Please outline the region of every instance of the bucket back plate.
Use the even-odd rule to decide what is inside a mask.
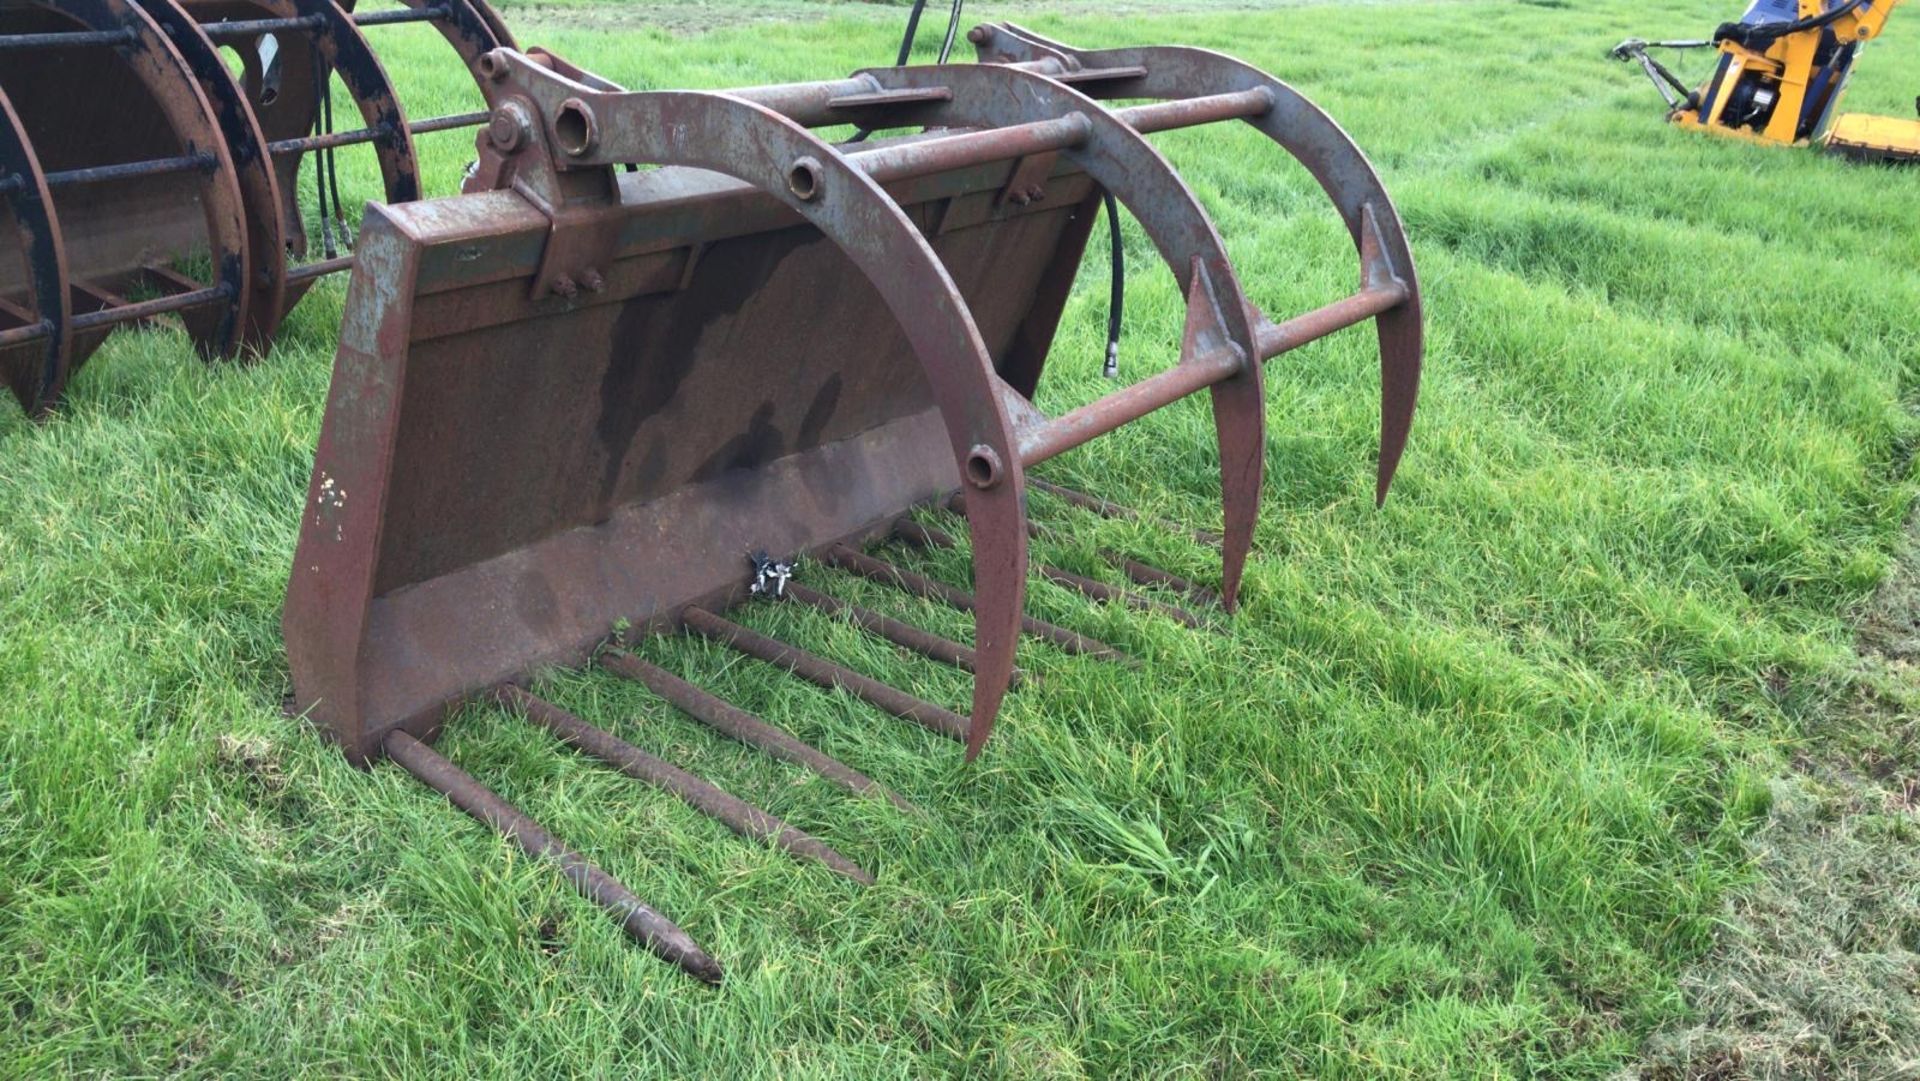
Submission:
[[[355,758],[367,757],[396,725],[425,734],[451,702],[542,665],[580,662],[618,619],[672,626],[682,605],[725,600],[744,579],[749,553],[797,554],[878,531],[908,507],[957,489],[960,479],[931,390],[899,324],[847,255],[781,203],[740,182],[696,169],[667,168],[620,175],[618,200],[568,224],[569,235],[612,248],[605,275],[569,296],[533,297],[546,245],[561,242],[550,218],[514,191],[372,209],[360,251],[284,623],[300,701]],[[1000,197],[1012,166],[1002,162],[905,181],[891,189],[951,273],[997,363],[1051,335],[1065,292],[1045,280],[1077,264],[1100,192],[1084,174],[1063,167],[1045,182],[1046,197],[1017,205]]]

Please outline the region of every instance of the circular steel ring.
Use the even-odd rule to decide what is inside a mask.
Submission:
[[[183,153],[204,153],[212,156],[215,168],[203,176],[199,190],[215,284],[226,289],[229,300],[219,319],[211,322],[183,318],[202,356],[229,356],[237,350],[253,294],[247,235],[247,215],[235,164],[213,110],[187,62],[159,26],[144,10],[127,0],[34,0],[31,7],[59,15],[92,31],[130,30],[133,43],[114,50],[149,93],[153,103],[163,114]],[[72,365],[77,368],[83,358],[75,357]]]
[[[1145,138],[1092,99],[1065,84],[1031,72],[999,65],[964,64],[876,69],[865,72],[887,89],[949,88],[953,95],[927,112],[928,122],[946,126],[993,129],[1081,114],[1089,121],[1092,135],[1083,142],[1059,152],[1124,204],[1141,224],[1179,282],[1183,297],[1194,303],[1206,299],[1217,311],[1222,332],[1247,360],[1240,373],[1211,386],[1214,419],[1221,464],[1223,525],[1221,601],[1232,611],[1257,520],[1265,461],[1265,409],[1261,369],[1245,302],[1223,242],[1197,198],[1162,155]]]
[[[144,10],[168,35],[196,77],[211,106],[235,164],[246,211],[248,243],[255,293],[241,330],[243,346],[255,353],[263,353],[270,345],[286,308],[286,248],[280,188],[266,142],[243,88],[197,23],[172,0],[146,0]]]
[[[31,304],[30,317],[46,326],[46,338],[0,349],[0,373],[24,409],[33,416],[42,415],[56,403],[69,375],[71,306],[63,243],[44,175],[9,98],[0,89],[0,180],[15,178],[1,202],[19,238]]]

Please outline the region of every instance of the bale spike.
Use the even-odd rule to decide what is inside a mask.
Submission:
[[[1206,607],[1220,607],[1220,600],[1218,594],[1187,579],[1144,563],[1111,549],[1101,548],[1098,553],[1102,559],[1114,565],[1132,581],[1142,586],[1167,588],[1184,594],[1196,603]],[[1030,539],[1045,539],[1057,536],[1053,531],[1039,523],[1029,520],[1027,528]],[[964,495],[958,493],[948,499],[945,505],[947,509],[964,517]],[[1035,477],[1031,483],[1038,485],[1040,481]],[[1184,527],[1174,526],[1177,531]]]
[[[599,759],[632,778],[669,793],[743,837],[769,842],[796,859],[814,861],[861,885],[873,885],[873,877],[825,843],[704,780],[605,732],[571,713],[513,685],[504,685],[494,693],[498,702],[545,729],[569,745]]]
[[[1115,565],[1132,581],[1141,586],[1165,588],[1185,595],[1199,605],[1216,607],[1220,606],[1220,599],[1217,593],[1190,580],[1136,560],[1121,553],[1108,549],[1101,549],[1102,558]]]
[[[1072,506],[1110,519],[1131,522],[1146,521],[1168,531],[1188,536],[1203,547],[1218,548],[1223,543],[1220,533],[1186,526],[1161,518],[1143,518],[1138,512],[1109,500],[1052,483],[1039,478],[1029,478],[1030,486],[1056,497]]]
[[[496,795],[426,744],[402,730],[388,732],[382,744],[386,754],[424,784],[437,791],[470,816],[498,830],[531,857],[552,860],[575,890],[613,915],[629,936],[698,980],[717,986],[722,982],[722,967],[676,924],[643,903],[626,886],[554,838],[526,814]]]
[[[976,603],[973,594],[939,581],[896,566],[845,546],[828,549],[824,557],[829,564],[873,581],[894,586],[919,597],[944,603],[960,611],[972,612]],[[1023,614],[1020,625],[1024,633],[1047,642],[1067,653],[1121,664],[1128,667],[1140,667],[1137,661],[1111,646],[1062,627]]]

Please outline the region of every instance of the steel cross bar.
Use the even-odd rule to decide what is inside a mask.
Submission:
[[[85,47],[130,45],[137,40],[136,31],[130,28],[113,30],[61,31],[0,35],[0,51],[27,50],[55,47]]]
[[[393,139],[398,129],[389,123],[374,127],[280,140],[268,144],[268,152],[276,156],[375,142],[384,142]],[[484,125],[491,115],[485,110],[431,118],[406,124],[406,129],[410,134],[417,135]]]
[[[1145,104],[1113,110],[1114,115],[1143,135],[1231,120],[1263,116],[1275,106],[1274,96],[1265,88],[1256,87],[1249,90]]]
[[[1231,350],[1222,349],[1203,355],[1156,374],[1020,433],[1022,465],[1032,467],[1232,376],[1239,372],[1242,360]],[[1258,361],[1264,361],[1395,308],[1409,298],[1405,284],[1395,281],[1361,290],[1345,298],[1277,324],[1261,316],[1255,326]]]
[[[277,32],[285,30],[316,30],[326,25],[328,18],[320,13],[301,16],[247,20],[228,20],[201,24],[202,31],[211,39],[216,40]],[[433,5],[422,8],[408,8],[362,13],[347,13],[355,26],[364,27],[439,20],[452,14],[446,5]]]
[[[1243,358],[1228,349],[1187,360],[1035,427],[1026,428],[1019,434],[1022,465],[1029,468],[1132,422],[1171,403],[1239,374],[1245,366]]]
[[[45,180],[49,188],[150,177],[180,172],[201,171],[211,172],[219,167],[219,159],[210,152],[200,151],[187,154],[120,164],[87,167],[46,173]]]
[[[992,161],[1009,160],[1080,145],[1092,135],[1092,123],[1083,115],[1075,114],[1054,119],[886,146],[849,154],[847,159],[877,181],[886,182],[934,174]]]

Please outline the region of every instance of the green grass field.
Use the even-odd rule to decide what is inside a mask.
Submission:
[[[1671,131],[1640,72],[1604,59],[1622,36],[1693,37],[1738,14],[1734,0],[1336,3],[974,2],[971,19],[1010,18],[1082,45],[1181,42],[1232,51],[1277,73],[1327,108],[1374,158],[1406,218],[1426,290],[1430,345],[1422,410],[1396,492],[1382,512],[1370,503],[1379,382],[1370,333],[1347,333],[1270,366],[1270,479],[1243,612],[1218,636],[1112,611],[1036,583],[1028,608],[1152,660],[1140,673],[1023,646],[1039,685],[1015,693],[980,764],[908,725],[706,646],[653,640],[639,651],[777,722],[918,802],[923,820],[867,805],[714,736],[610,675],[553,673],[542,692],[813,832],[879,875],[866,891],[752,845],[494,709],[465,710],[440,747],[684,925],[729,967],[724,989],[706,990],[653,959],[557,878],[388,764],[359,772],[280,705],[290,686],[277,623],[343,300],[337,280],[306,301],[269,360],[248,368],[203,366],[179,333],[118,334],[83,373],[62,416],[37,427],[0,402],[0,1041],[0,1076],[395,1076],[1170,1077],[1703,1076],[1717,1063],[1674,1035],[1743,1015],[1712,968],[1776,878],[1780,777],[1840,729],[1894,730],[1914,716],[1903,669],[1862,659],[1855,630],[1893,569],[1909,509],[1920,345],[1920,176]],[[712,87],[834,76],[892,58],[903,8],[852,3],[571,3],[506,8],[520,35],[633,88]],[[1344,294],[1355,274],[1350,244],[1306,174],[1243,130],[1158,137],[1216,216],[1254,301],[1280,315]],[[1911,1006],[1920,921],[1913,877],[1873,879],[1920,846],[1910,810],[1847,851],[1889,903],[1848,941],[1874,947],[1880,985],[1777,1076],[1920,1077],[1920,1029],[1884,1020]],[[1203,397],[1054,462],[1043,474],[1199,525],[1218,521],[1211,427]],[[929,698],[959,704],[968,684],[827,619],[783,609],[745,617]],[[1036,496],[1035,515],[1076,532],[1036,555],[1114,581],[1094,552],[1113,546],[1202,579],[1216,572],[1203,551],[1169,534],[1076,514]],[[1043,404],[1056,408],[1097,394],[1106,297],[1098,250],[1071,304]],[[415,116],[478,107],[478,95],[425,27],[381,37]],[[1135,375],[1172,360],[1179,300],[1135,230],[1126,360]],[[1920,83],[1920,13],[1867,53],[1848,106],[1904,116]],[[965,618],[808,566],[806,580],[962,638]],[[451,191],[472,147],[465,134],[422,138],[437,191]],[[1842,898],[1850,880],[1815,854],[1799,873]],[[375,191],[368,162],[343,153],[344,183]],[[911,559],[964,583],[963,555]]]

